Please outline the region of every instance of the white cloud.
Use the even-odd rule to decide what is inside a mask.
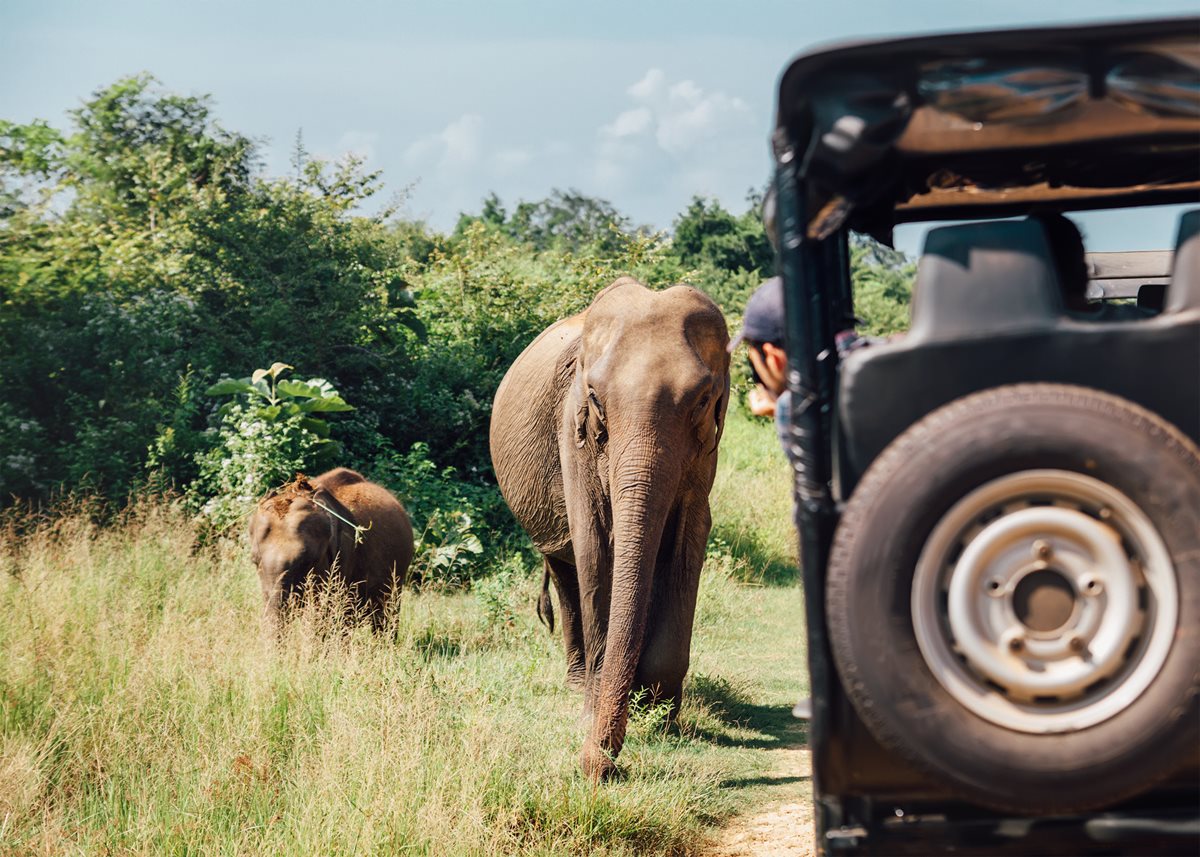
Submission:
[[[730,207],[738,205],[752,181],[746,181],[744,164],[765,161],[762,121],[745,101],[726,91],[706,88],[699,77],[673,78],[664,69],[650,68],[631,84],[617,80],[610,83],[618,97],[609,114],[593,118],[592,123],[556,128],[553,135],[538,135],[528,122],[505,124],[508,117],[477,110],[426,128],[426,133],[409,139],[402,166],[408,180],[420,182],[408,205],[415,216],[432,216],[433,212],[477,211],[486,192],[496,192],[510,209],[519,199],[539,199],[555,188],[576,187],[584,193],[613,201],[623,212],[661,226],[694,195],[714,196]]]
[[[737,98],[732,98],[720,92],[705,96],[698,88],[693,87],[677,100],[688,102],[688,106],[665,111],[659,118],[656,133],[656,139],[661,148],[669,153],[676,154],[688,150],[706,138],[744,122],[748,119],[749,110],[746,104]]]
[[[443,131],[441,136],[446,148],[443,160],[449,163],[469,164],[475,162],[478,158],[480,146],[480,134],[483,123],[482,118],[475,114],[466,114],[453,122]]]
[[[630,140],[652,129],[654,142],[662,153],[678,158],[715,137],[728,134],[740,134],[751,120],[751,112],[745,101],[718,91],[706,92],[691,79],[670,83],[662,69],[650,68],[641,79],[627,88],[627,92],[639,105],[623,111],[610,123],[600,127],[599,159],[605,162],[604,172],[610,175],[617,174],[616,164],[646,154],[628,145],[616,146],[615,141]]]
[[[662,89],[666,79],[664,72],[657,68],[650,68],[642,79],[627,88],[628,94],[639,100],[649,100],[656,97]]]
[[[704,96],[699,87],[692,80],[684,80],[670,87],[669,93],[671,100],[682,101],[691,104],[697,103]]]
[[[440,132],[425,137],[413,143],[406,149],[404,158],[409,165],[415,167],[432,164],[439,168],[449,168],[471,166],[478,162],[480,156],[483,119],[477,114],[469,113],[461,116],[450,123]]]
[[[602,133],[612,137],[621,138],[641,134],[649,128],[653,120],[653,115],[650,109],[646,107],[638,107],[621,113],[611,124],[603,127]]]

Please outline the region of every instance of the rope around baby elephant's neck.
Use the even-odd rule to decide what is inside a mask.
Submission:
[[[354,532],[354,543],[358,545],[363,543],[362,534],[370,530],[373,525],[373,520],[365,527],[358,525],[347,519],[319,501],[313,499],[312,501],[315,505],[324,510],[334,517],[353,528]]]

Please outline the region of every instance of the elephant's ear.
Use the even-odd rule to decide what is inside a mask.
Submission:
[[[583,447],[589,435],[593,437],[598,445],[605,441],[607,434],[605,413],[603,406],[595,392],[589,388],[579,402],[574,419],[575,436],[577,449]]]
[[[588,386],[584,378],[583,366],[577,361],[575,365],[574,379],[570,387],[565,406],[572,409],[573,413],[572,422],[575,446],[581,449],[587,441],[589,418]]]
[[[696,423],[695,427],[702,449],[709,453],[716,450],[722,437],[728,403],[730,386],[729,376],[727,372],[719,379],[714,379],[713,388],[706,395],[696,413]]]
[[[585,398],[576,409],[574,420],[574,424],[575,444],[577,448],[581,448],[585,445],[587,436],[588,410],[588,406]]]
[[[349,511],[327,489],[315,488],[313,500],[322,506],[329,524],[329,539],[326,551],[328,565],[332,566],[334,559],[341,553],[340,565],[344,568],[354,549],[354,519]]]
[[[338,560],[339,566],[342,570],[342,574],[348,577],[352,574],[354,559],[355,544],[353,527],[335,519],[332,523],[331,542],[331,552]],[[351,568],[346,568],[349,563]]]
[[[730,396],[731,382],[730,374],[728,370],[729,361],[727,356],[723,382],[721,387],[720,398],[715,409],[715,419],[717,427],[716,434],[717,442],[722,438],[725,425]]]

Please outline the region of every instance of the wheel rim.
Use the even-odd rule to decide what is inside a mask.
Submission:
[[[1070,471],[1034,470],[1005,476],[981,486],[956,503],[937,524],[925,544],[915,570],[911,600],[913,626],[921,653],[936,679],[963,706],[984,719],[1015,731],[1042,733],[1074,731],[1105,721],[1124,709],[1146,689],[1164,664],[1175,632],[1177,605],[1176,574],[1165,544],[1149,518],[1125,494],[1092,477]]]

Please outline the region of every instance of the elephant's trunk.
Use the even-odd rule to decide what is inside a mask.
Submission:
[[[262,580],[264,620],[266,629],[271,633],[278,634],[282,627],[283,612],[285,600],[285,592],[281,581],[268,582]]]
[[[613,529],[612,585],[603,662],[594,690],[592,729],[583,751],[583,769],[592,779],[603,779],[615,772],[614,760],[624,743],[628,717],[629,696],[634,684],[645,635],[659,545],[680,475],[669,466],[664,442],[640,440],[614,456],[610,479]]]

